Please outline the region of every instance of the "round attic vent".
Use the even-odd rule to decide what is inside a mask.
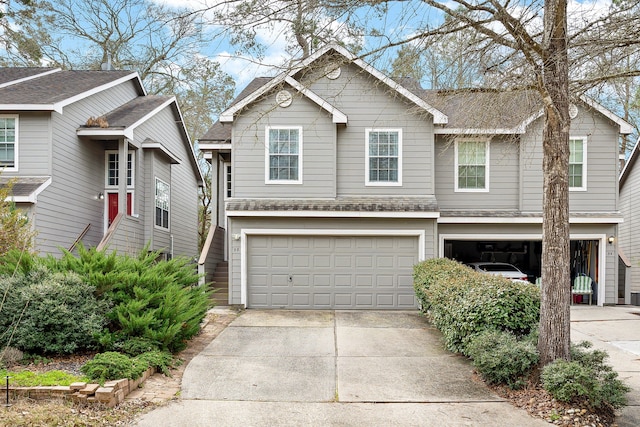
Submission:
[[[573,119],[577,116],[578,112],[578,109],[576,105],[572,103],[572,104],[569,105],[569,115],[571,119]]]
[[[276,95],[276,101],[279,106],[285,108],[291,105],[292,101],[292,96],[290,92],[285,90],[281,90],[283,91],[279,91]]]
[[[338,78],[341,74],[341,69],[339,66],[331,65],[330,65],[325,68],[325,76],[329,79],[334,80]]]

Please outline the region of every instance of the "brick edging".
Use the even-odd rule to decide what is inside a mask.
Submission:
[[[69,399],[76,402],[92,404],[101,404],[107,407],[113,407],[124,401],[125,397],[156,372],[155,368],[150,367],[139,378],[134,380],[128,379],[123,379],[108,381],[101,387],[100,384],[80,382],[73,383],[69,386],[47,386],[25,387],[9,387],[9,392],[13,399],[20,397],[25,397],[37,400],[43,400],[55,398]]]

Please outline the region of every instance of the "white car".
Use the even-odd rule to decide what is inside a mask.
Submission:
[[[524,282],[529,283],[527,275],[511,264],[498,262],[476,262],[465,264],[476,271],[494,275],[500,275],[509,279],[515,282]]]

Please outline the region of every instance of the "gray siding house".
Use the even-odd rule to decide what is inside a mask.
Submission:
[[[417,306],[412,284],[412,265],[427,258],[448,257],[465,262],[484,260],[511,262],[519,267],[534,281],[540,274],[542,226],[542,107],[534,92],[501,92],[489,90],[427,91],[409,79],[391,79],[339,46],[328,46],[303,61],[300,65],[273,78],[256,78],[198,142],[214,169],[213,189],[217,204],[210,236],[199,260],[209,278],[217,265],[228,263],[228,302],[258,308],[284,308],[405,309]],[[618,208],[618,140],[620,133],[630,133],[631,126],[597,104],[585,99],[572,106],[571,150],[571,241],[573,273],[591,275],[596,283],[597,304],[617,303],[617,230],[622,218]]]
[[[620,175],[619,184],[620,209],[624,217],[624,221],[619,227],[620,263],[621,276],[619,279],[623,285],[618,287],[620,291],[618,298],[628,301],[631,293],[637,294],[634,299],[635,304],[640,304],[640,185],[640,169],[636,163],[640,154],[640,138],[633,149]]]
[[[190,257],[197,257],[198,188],[203,185],[203,179],[175,98],[147,95],[138,74],[130,71],[65,71],[49,68],[0,68],[0,185],[14,178],[13,200],[28,214],[37,234],[35,247],[40,253],[60,255],[59,248],[72,249],[80,242],[89,247],[97,247],[129,254],[136,253],[149,243],[151,249],[161,251],[165,257],[182,255]]]

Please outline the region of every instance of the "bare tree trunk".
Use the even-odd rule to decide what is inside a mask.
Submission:
[[[557,359],[569,360],[570,326],[570,243],[569,220],[569,130],[570,122],[568,110],[569,104],[568,76],[566,0],[546,0],[544,10],[544,53],[543,78],[545,113],[545,124],[543,138],[543,172],[544,178],[543,211],[542,276],[540,332],[538,344],[541,365],[543,366]]]

